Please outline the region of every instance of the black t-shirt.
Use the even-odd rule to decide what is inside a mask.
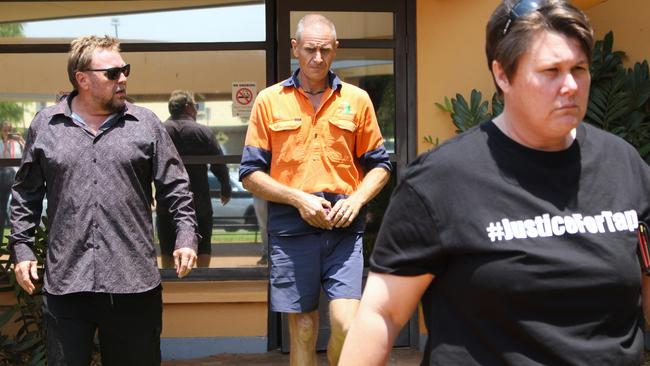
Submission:
[[[451,140],[413,162],[393,194],[370,261],[372,271],[407,276],[430,273],[436,277],[422,298],[425,321],[429,334],[423,365],[604,365],[640,365],[643,342],[639,263],[636,256],[636,230],[639,220],[647,221],[650,216],[650,169],[633,148],[617,137],[585,124],[578,126],[576,140],[568,149],[558,152],[544,152],[527,148],[508,138],[490,121]]]

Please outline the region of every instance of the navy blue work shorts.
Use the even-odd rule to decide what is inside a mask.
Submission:
[[[363,266],[362,234],[339,231],[324,231],[319,233],[299,236],[269,236],[271,266],[270,277],[271,310],[276,312],[291,313],[301,313],[315,311],[318,307],[321,286],[329,300],[342,298],[349,299],[360,299],[361,293]]]

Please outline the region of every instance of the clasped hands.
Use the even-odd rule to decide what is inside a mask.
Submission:
[[[343,228],[349,226],[356,218],[360,212],[363,205],[352,196],[338,201],[332,206],[329,201],[321,197],[308,193],[304,193],[297,207],[302,218],[311,225],[323,229],[330,230],[334,228]]]

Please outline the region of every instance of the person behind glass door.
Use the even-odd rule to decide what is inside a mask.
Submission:
[[[211,129],[196,122],[198,111],[193,92],[178,90],[172,92],[168,104],[170,117],[163,123],[177,150],[181,156],[222,156],[223,152]],[[186,168],[190,181],[190,188],[192,192],[197,216],[199,234],[201,235],[198,248],[198,267],[209,267],[211,258],[211,239],[213,224],[213,214],[208,182],[207,164],[189,164]],[[176,232],[171,224],[172,220],[168,208],[164,202],[159,202],[156,207],[156,222],[162,257],[161,257],[163,268],[168,268],[173,266],[172,252],[176,238]],[[221,184],[220,199],[222,205],[226,205],[230,201],[232,191],[228,169],[225,164],[210,164],[210,170]]]
[[[271,310],[288,314],[292,365],[316,365],[315,349],[319,325],[318,305],[321,287],[328,298],[331,333],[328,346],[328,359],[331,366],[337,364],[342,343],[360,298],[363,267],[362,239],[365,222],[365,206],[388,181],[391,167],[371,101],[367,93],[356,86],[343,82],[330,70],[338,45],[334,24],[322,15],[310,14],[299,20],[295,37],[291,42],[294,56],[298,59],[300,67],[289,79],[263,90],[254,102],[240,168],[240,177],[246,189],[268,202],[268,231],[269,235]]]
[[[254,203],[254,208],[256,217],[258,224],[259,231],[262,243],[261,254],[261,258],[257,261],[257,265],[264,266],[268,266],[268,233],[267,229],[268,215],[268,202],[256,196],[253,197]]]
[[[7,159],[21,158],[24,145],[24,138],[19,134],[14,132],[10,121],[3,121],[0,125],[0,158]],[[0,230],[1,240],[5,241],[4,231],[7,218],[7,207],[15,174],[17,168],[13,167],[0,167]]]
[[[132,68],[121,58],[118,40],[111,37],[84,36],[72,41],[68,59],[68,76],[74,90],[57,104],[43,109],[36,115],[29,128],[23,158],[12,189],[10,251],[15,264],[16,281],[30,295],[36,290],[34,281],[38,280],[37,263],[32,247],[35,239],[35,228],[40,224],[43,198],[47,196],[48,240],[44,281],[43,314],[47,335],[47,361],[49,365],[86,366],[90,363],[95,334],[99,337],[102,362],[105,366],[141,365],[159,365],[161,361],[160,336],[162,328],[162,292],[160,272],[157,267],[151,218],[152,188],[153,182],[158,202],[166,202],[172,212],[178,235],[174,253],[178,278],[187,275],[196,261],[196,222],[187,174],[169,136],[153,112],[126,101],[127,79]]]
[[[585,14],[565,0],[507,0],[500,2],[488,22],[486,32],[487,63],[504,104],[503,113],[421,156],[409,166],[391,199],[371,257],[371,270],[359,311],[346,340],[341,359],[341,365],[378,365],[386,363],[393,340],[421,301],[428,334],[422,365],[509,365],[516,366],[549,365],[636,366],[642,362],[644,343],[644,312],[650,320],[650,280],[641,274],[636,252],[638,222],[650,220],[650,169],[632,146],[616,136],[583,122],[588,102],[593,31]]]

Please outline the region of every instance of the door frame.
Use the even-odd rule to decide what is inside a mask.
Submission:
[[[390,12],[394,14],[393,21],[394,39],[339,39],[340,48],[392,48],[394,57],[395,103],[395,152],[390,154],[391,162],[398,172],[397,176],[398,181],[401,171],[417,156],[416,33],[416,0],[375,0],[371,1],[355,0],[330,0],[326,2],[298,0],[266,0],[267,34],[267,77],[270,85],[290,77],[290,39],[290,11],[309,11],[318,12],[333,11]],[[283,327],[281,314],[269,311],[268,316],[268,350],[276,349],[282,346]],[[409,341],[408,346],[416,348],[419,344],[419,326],[417,310],[408,324]]]
[[[290,74],[290,34],[289,15],[291,11],[352,11],[375,12],[394,12],[394,39],[338,39],[340,48],[390,48],[394,49],[395,107],[395,152],[391,154],[391,162],[396,165],[398,171],[406,167],[409,162],[415,159],[417,152],[416,56],[416,0],[373,0],[372,2],[360,0],[330,0],[326,2],[298,0],[275,0],[273,7],[276,15],[275,22],[275,70],[276,82],[288,78]]]

